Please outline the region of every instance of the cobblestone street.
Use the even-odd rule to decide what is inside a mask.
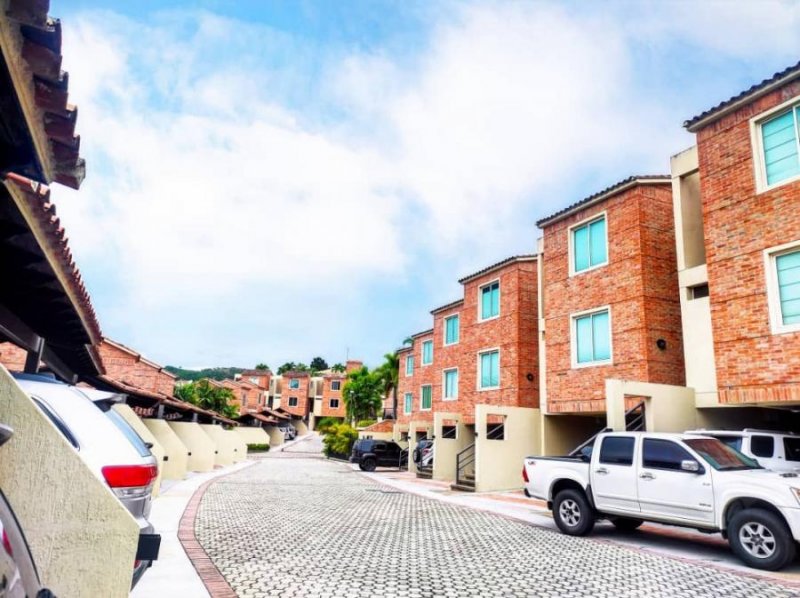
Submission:
[[[196,523],[197,539],[239,596],[334,597],[434,597],[480,596],[597,597],[781,597],[800,596],[800,590],[779,583],[634,550],[591,538],[575,538],[499,516],[402,492],[375,483],[341,463],[314,458],[312,440],[296,444],[284,453],[275,452],[254,466],[214,482],[203,497]]]

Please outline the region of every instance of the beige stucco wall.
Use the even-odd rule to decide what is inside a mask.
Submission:
[[[547,456],[557,456],[566,455],[605,427],[605,420],[592,416],[562,415],[542,415],[542,426],[541,445],[539,449],[539,454]]]
[[[407,437],[408,435],[408,424],[404,423],[395,423],[393,427],[392,435],[392,439],[403,448],[408,448],[409,444]]]
[[[14,429],[14,437],[0,449],[0,487],[14,510],[26,536],[43,584],[60,597],[92,598],[102,596],[112,598],[128,596],[139,531],[136,522],[103,482],[90,471],[78,454],[20,388],[4,367],[0,364],[0,421]]]
[[[283,433],[279,430],[277,426],[271,426],[267,425],[265,429],[270,439],[270,444],[271,450],[285,443],[285,438]]]
[[[158,496],[160,487],[164,462],[165,450],[155,437],[130,407],[125,404],[117,404],[111,407],[122,416],[137,433],[141,437],[144,442],[152,444],[150,450],[158,462],[159,472],[153,487],[153,496]]]
[[[297,436],[301,436],[305,435],[309,432],[308,427],[303,420],[292,420],[292,424],[293,424],[297,431]]]
[[[511,407],[501,407],[489,405],[476,405],[475,438],[475,472],[476,492],[521,489],[523,484],[521,472],[524,457],[535,454],[540,445],[541,425],[541,414],[539,409]],[[505,415],[505,429],[504,440],[487,440],[487,415]]]
[[[359,438],[370,438],[378,440],[386,440],[390,441],[393,440],[393,432],[375,432],[367,430],[360,430],[358,434],[359,434]]]
[[[408,451],[409,456],[408,465],[408,471],[415,473],[418,471],[416,465],[413,461],[412,455],[417,443],[417,437],[420,432],[424,432],[429,439],[433,432],[433,422],[415,422],[413,421],[409,423],[408,432]]]
[[[169,426],[188,449],[189,453],[187,467],[189,471],[203,472],[212,471],[214,467],[216,447],[216,443],[201,429],[199,424],[194,422],[168,422]]]
[[[697,427],[698,419],[694,391],[690,388],[675,386],[610,379],[606,379],[607,426],[616,431],[625,430],[625,395],[640,397],[645,401],[645,418],[647,432],[680,432]]]
[[[235,446],[232,439],[227,436],[224,429],[220,425],[206,424],[200,424],[200,428],[206,433],[215,445],[214,465],[219,466],[225,466],[232,465],[234,461],[234,450]]]
[[[222,430],[227,437],[234,449],[233,459],[234,463],[238,463],[247,459],[247,444],[235,430],[236,429]]]
[[[235,430],[246,444],[270,444],[271,440],[270,437],[262,427],[244,426],[239,426]]]
[[[142,421],[147,428],[155,437],[161,445],[165,452],[166,461],[162,461],[163,465],[161,473],[163,479],[172,480],[181,480],[185,478],[188,470],[188,456],[189,450],[186,446],[169,426],[165,420],[159,419],[143,418]]]
[[[474,428],[467,427],[463,422],[463,417],[457,413],[435,413],[433,425],[434,447],[434,457],[433,478],[439,480],[454,481],[456,476],[456,470],[457,454],[474,442]],[[456,421],[456,439],[443,439],[442,430],[444,420]]]

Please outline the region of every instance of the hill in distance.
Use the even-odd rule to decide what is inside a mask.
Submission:
[[[199,370],[193,370],[167,365],[164,370],[176,376],[181,380],[190,381],[195,381],[204,378],[208,378],[216,380],[221,380],[229,378],[234,378],[234,375],[242,372],[245,368],[229,367],[220,367],[206,368]]]

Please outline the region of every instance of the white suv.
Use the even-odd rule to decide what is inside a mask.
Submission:
[[[787,472],[800,473],[800,435],[789,432],[762,430],[748,428],[740,431],[722,430],[694,430],[686,433],[714,437],[745,455],[755,459],[764,468],[778,472]]]

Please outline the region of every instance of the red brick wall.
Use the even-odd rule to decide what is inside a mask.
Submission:
[[[678,385],[685,384],[671,191],[669,184],[634,187],[544,228],[544,305],[548,408],[552,412],[576,413],[582,412],[605,413],[605,379],[613,378]],[[571,314],[610,305],[612,336],[612,364],[572,369],[571,360]],[[569,226],[606,211],[608,243],[608,265],[569,277]],[[655,347],[658,338],[667,340],[667,348],[664,352]]]
[[[149,362],[142,361],[139,355],[124,350],[106,342],[101,342],[96,348],[106,370],[107,375],[114,379],[135,387],[152,392],[159,392],[172,397],[175,383],[175,378]]]
[[[287,373],[283,374],[281,398],[281,408],[285,411],[300,417],[305,417],[311,409],[311,402],[314,399],[309,397],[310,375],[303,373]],[[290,389],[290,379],[299,380],[299,388],[295,389]],[[295,396],[298,400],[297,406],[289,407],[289,399]]]
[[[432,395],[434,403],[437,391],[437,378],[441,378],[441,369],[437,369],[436,349],[434,344],[434,359],[432,365],[422,366],[422,343],[433,338],[433,333],[414,338],[413,346],[411,350],[414,357],[414,375],[408,378],[405,373],[405,359],[409,352],[400,353],[401,358],[399,378],[398,406],[399,416],[398,420],[402,422],[415,421],[433,421],[432,410],[423,411],[420,407],[421,403],[421,387],[428,384],[432,385]],[[411,392],[413,396],[413,409],[411,415],[405,415],[404,410],[404,396],[405,392]]]
[[[26,351],[9,342],[0,343],[0,362],[10,371],[15,371],[19,372],[23,371],[27,355]]]
[[[800,182],[787,183],[760,194],[756,194],[754,156],[750,135],[749,119],[792,98],[800,97],[800,82],[796,81],[761,98],[724,117],[698,132],[697,139],[712,322],[718,386],[722,403],[800,400],[800,333],[772,335],[770,326],[763,250],[800,239]]]
[[[346,413],[345,405],[342,396],[342,392],[346,379],[345,375],[339,375],[333,374],[323,377],[322,396],[322,410],[321,412],[323,417],[345,417]],[[331,399],[339,399],[339,408],[333,409],[330,405]],[[332,390],[331,383],[337,380],[340,384],[339,390]]]

